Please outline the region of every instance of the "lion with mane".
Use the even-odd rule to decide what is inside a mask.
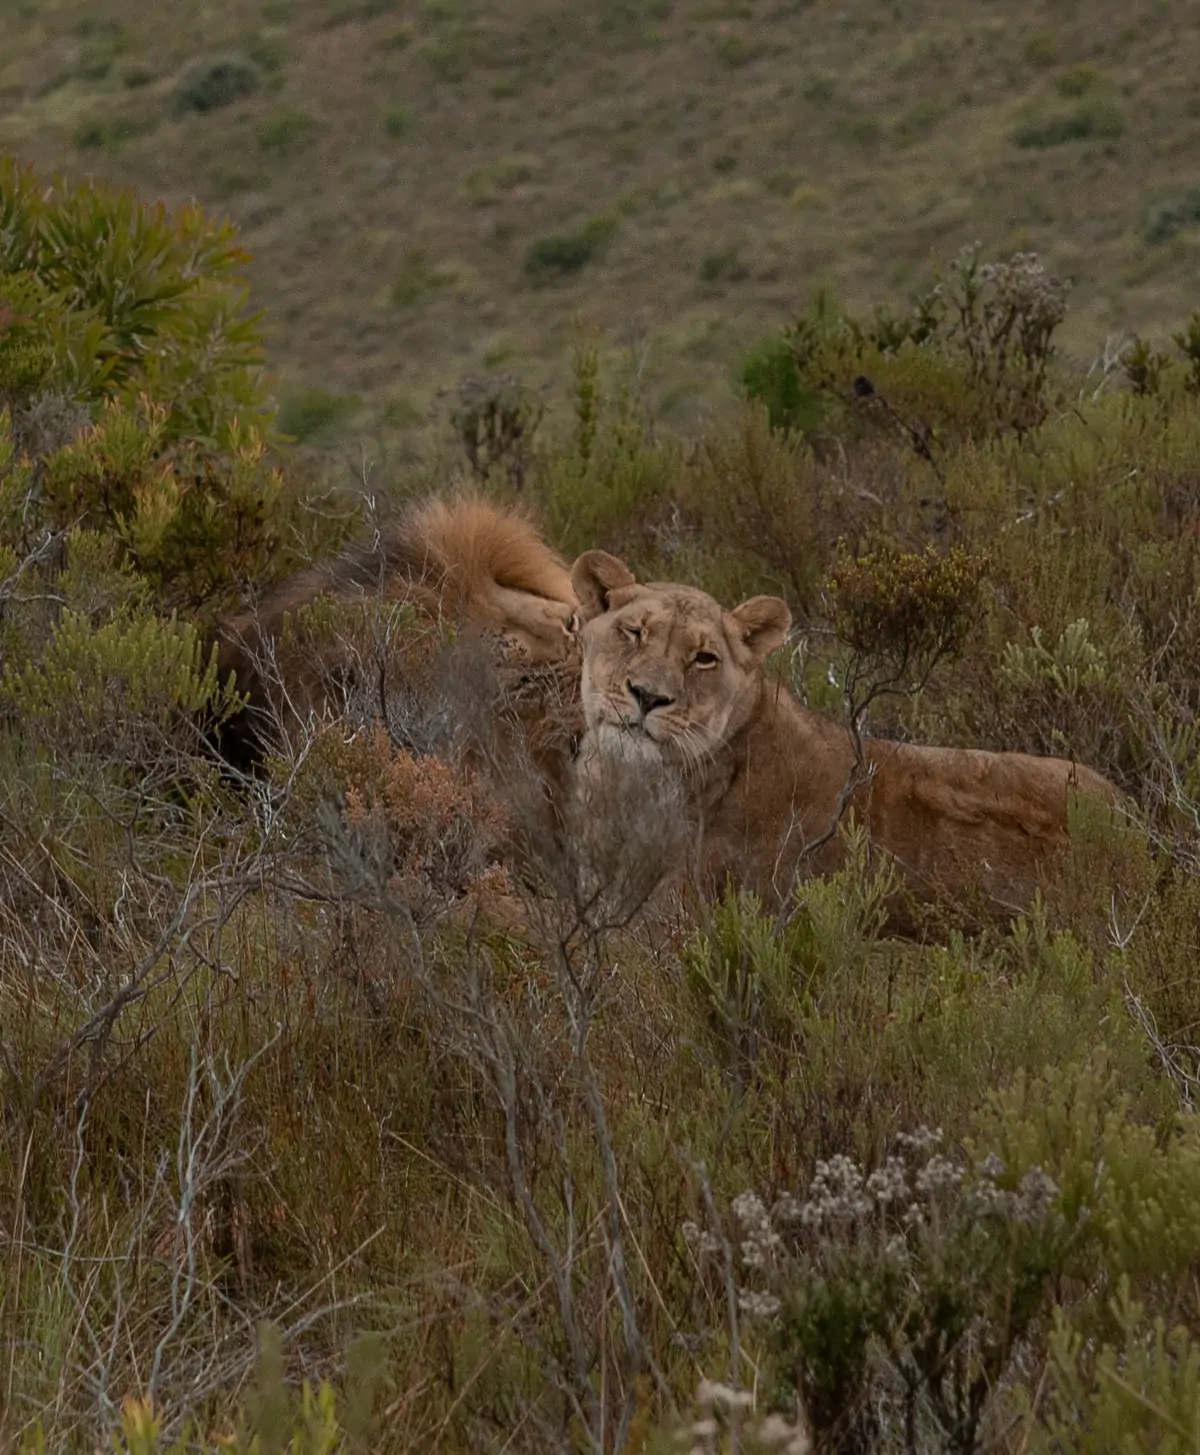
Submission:
[[[987,918],[1027,911],[1052,859],[1068,844],[1068,795],[1095,794],[1111,805],[1116,790],[1100,773],[1064,759],[863,739],[861,759],[848,730],[807,710],[762,668],[767,656],[784,642],[792,617],[783,600],[760,595],[727,612],[703,590],[681,585],[637,582],[624,563],[602,551],[588,551],[575,562],[571,578],[580,603],[584,735],[578,758],[579,797],[596,794],[615,764],[642,764],[653,774],[678,773],[695,826],[698,862],[690,868],[703,895],[710,898],[732,883],[779,905],[799,877],[830,872],[845,860],[845,843],[837,828],[844,814],[864,825],[871,854],[887,856],[899,870],[901,892],[891,920],[901,930],[913,908],[943,902],[982,903]]]
[[[409,607],[432,623],[443,619],[453,627],[454,647],[445,682],[469,675],[471,655],[484,657],[494,689],[474,744],[475,761],[515,764],[516,751],[530,759],[553,799],[565,792],[567,765],[582,725],[578,718],[578,660],[573,628],[577,604],[567,565],[524,516],[469,492],[410,506],[369,545],[283,580],[255,607],[225,621],[219,632],[218,666],[223,681],[231,675],[247,700],[245,709],[221,730],[220,750],[235,766],[250,767],[311,715],[338,715],[347,678],[385,672],[386,662],[366,663],[338,637],[315,644],[295,626],[318,600],[331,601],[387,647],[391,623],[412,621],[402,613]]]

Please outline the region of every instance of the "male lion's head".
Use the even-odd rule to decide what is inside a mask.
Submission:
[[[638,583],[624,564],[605,552],[592,550],[579,557],[572,571],[572,584],[580,603],[583,713],[593,745],[600,753],[626,757],[671,758],[688,767],[698,767],[746,723],[761,693],[761,665],[770,652],[783,643],[792,618],[786,604],[778,598],[758,596],[726,612],[712,596],[696,588],[666,583]]]
[[[496,663],[501,668],[534,668],[578,662],[578,647],[574,634],[576,611],[574,603],[540,596],[489,583],[477,592],[470,598],[468,623],[494,648]]]

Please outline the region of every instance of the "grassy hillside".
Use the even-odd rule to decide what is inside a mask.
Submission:
[[[575,338],[641,339],[646,395],[659,418],[688,433],[701,415],[727,407],[739,349],[788,318],[825,281],[857,303],[904,297],[963,244],[979,238],[991,256],[1031,247],[1076,284],[1065,344],[1086,361],[1129,324],[1149,334],[1177,323],[1196,301],[1200,38],[1185,0],[1139,3],[1003,0],[984,6],[785,3],[781,0],[222,0],[199,6],[187,0],[12,0],[0,60],[0,141],[43,163],[130,182],[173,201],[192,197],[235,218],[251,250],[285,396],[312,388],[336,397],[297,399],[287,419],[303,432],[338,420],[409,445],[426,437],[429,406],[464,373],[508,365],[555,392],[561,359]]]

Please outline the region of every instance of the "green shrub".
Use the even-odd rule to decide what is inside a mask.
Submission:
[[[1070,68],[1057,79],[1056,86],[1060,94],[1069,98],[1078,98],[1095,88],[1102,79],[1102,74],[1094,65],[1081,64]]]
[[[646,523],[661,506],[675,474],[678,455],[673,445],[652,439],[642,404],[631,379],[633,359],[626,357],[628,372],[611,393],[603,387],[599,355],[592,348],[577,349],[574,360],[575,431],[571,442],[547,455],[534,482],[551,536],[569,555],[599,544],[618,552],[628,549],[634,562],[646,559]]]
[[[1121,136],[1124,130],[1124,120],[1118,109],[1107,103],[1088,103],[1069,111],[1026,123],[1015,129],[1012,140],[1019,147],[1029,149],[1046,149],[1074,141],[1091,139],[1111,140]]]
[[[1129,1295],[1132,1280],[1173,1279],[1189,1260],[1198,1226],[1192,1192],[1200,1163],[1194,1129],[1187,1127],[1161,1147],[1147,1128],[1131,1126],[1108,1069],[1098,1066],[1055,1068],[1039,1079],[1019,1074],[1011,1089],[990,1094],[963,1156],[945,1148],[943,1132],[924,1128],[898,1137],[894,1149],[871,1170],[845,1154],[819,1161],[806,1189],[765,1199],[747,1190],[731,1201],[731,1228],[685,1222],[682,1239],[701,1272],[725,1249],[743,1335],[765,1353],[765,1407],[812,1431],[817,1448],[848,1453],[888,1447],[920,1428],[923,1448],[963,1454],[988,1449],[989,1416],[1007,1401],[1007,1378],[1037,1346],[1037,1328],[1068,1285],[1080,1289],[1085,1307],[1055,1308],[1048,1409],[1026,1404],[1014,1423],[1033,1448],[1073,1448],[1076,1431],[1092,1431],[1091,1451],[1125,1449],[1118,1432],[1169,1430],[1179,1414],[1190,1428],[1200,1412],[1191,1336],[1183,1328],[1168,1335]],[[1111,1289],[1116,1329],[1126,1351],[1140,1347],[1121,1379],[1118,1351],[1084,1332],[1103,1322]]]
[[[255,93],[263,83],[259,67],[248,57],[235,54],[223,57],[195,60],[185,69],[175,88],[174,103],[177,115],[196,113],[202,115],[228,106]]]
[[[116,116],[97,119],[84,123],[75,131],[74,145],[81,150],[115,149],[120,143],[148,130],[146,122],[140,123],[132,118]]]
[[[746,398],[766,406],[771,429],[789,432],[810,433],[819,426],[823,413],[822,396],[818,390],[805,388],[790,347],[782,334],[765,339],[743,357],[740,369],[740,381]]]
[[[709,283],[720,281],[741,281],[749,276],[749,270],[740,259],[738,249],[733,247],[705,256],[700,263],[699,274],[702,281]]]
[[[552,235],[531,244],[525,258],[525,272],[536,277],[548,274],[567,274],[578,271],[595,259],[616,228],[615,222],[608,218],[597,218],[590,221],[577,233]]]
[[[734,429],[712,430],[702,439],[673,490],[686,522],[673,571],[691,575],[722,599],[734,599],[783,586],[806,619],[819,610],[821,579],[838,531],[850,529],[856,509],[836,500],[838,487],[799,433],[773,429],[767,407],[748,404]]]
[[[31,273],[0,276],[0,393],[10,406],[31,393],[37,386],[50,378],[55,362],[54,349],[43,323],[48,301],[47,293]]]
[[[1164,1455],[1187,1455],[1200,1441],[1200,1350],[1191,1330],[1182,1325],[1170,1326],[1162,1316],[1152,1318],[1131,1292],[1128,1279],[1122,1279],[1111,1305],[1111,1321],[1116,1327],[1116,1340],[1098,1343],[1058,1311],[1050,1343],[1050,1392],[1044,1430],[1038,1432],[1029,1448],[1035,1451],[1071,1450],[1084,1455],[1115,1455],[1128,1450],[1152,1450]]]
[[[518,490],[524,485],[532,464],[535,438],[545,410],[515,375],[493,374],[481,377],[463,377],[458,386],[459,403],[452,415],[451,422],[473,476],[482,486],[493,480],[502,479]]]
[[[270,74],[278,73],[283,69],[287,56],[287,50],[282,40],[273,36],[264,36],[249,46],[247,54],[250,60],[264,72]]]
[[[6,661],[0,680],[0,694],[21,723],[21,729],[43,743],[51,741],[69,704],[71,737],[85,737],[119,756],[117,736],[146,725],[166,726],[177,713],[199,713],[217,695],[216,667],[207,660],[195,627],[173,620],[163,621],[144,609],[118,611],[96,627],[88,616],[68,609],[62,613],[37,661],[17,667]]]
[[[83,526],[111,533],[135,569],[172,605],[192,608],[286,569],[288,554],[282,549],[296,505],[268,451],[278,441],[265,379],[259,318],[249,310],[238,272],[246,258],[231,227],[190,206],[173,213],[94,183],[42,185],[32,171],[6,158],[0,160],[0,404],[9,410],[0,435],[10,466],[0,477],[0,529],[19,552],[27,551],[43,526]]]
[[[262,371],[263,352],[259,318],[246,308],[247,293],[238,276],[248,256],[237,242],[234,228],[189,205],[172,212],[92,181],[70,185],[59,178],[47,188],[31,169],[0,156],[0,278],[31,274],[43,291],[39,325],[54,347],[54,365],[45,382],[85,401],[117,396],[130,401],[143,392],[169,407],[168,434],[218,441],[235,415],[267,425],[271,415]]]
[[[213,451],[200,442],[165,440],[167,410],[144,401],[133,409],[111,400],[102,406],[95,424],[45,460],[43,493],[50,520],[61,528],[73,522],[112,533],[134,567],[165,599],[194,608],[254,578],[275,561],[281,543],[283,476],[267,462],[261,438],[251,426],[231,425],[225,450]]]
[[[391,302],[398,307],[407,307],[415,303],[425,294],[453,284],[457,275],[452,270],[433,264],[423,250],[415,249],[407,254],[400,272],[390,291]]]
[[[839,544],[839,560],[826,585],[830,619],[836,639],[848,651],[840,675],[851,725],[855,728],[871,703],[883,693],[914,693],[922,689],[939,663],[958,652],[973,624],[979,596],[989,564],[987,556],[973,556],[960,546],[942,554],[931,544],[921,553],[901,551],[887,541],[875,550],[854,558]]]
[[[1008,262],[984,263],[978,245],[964,249],[930,291],[915,298],[907,311],[896,313],[879,306],[868,320],[846,316],[826,291],[818,294],[808,314],[799,319],[786,333],[804,389],[821,390],[836,408],[830,412],[860,430],[881,427],[908,440],[915,453],[939,470],[936,452],[939,439],[962,433],[980,435],[1033,428],[1045,419],[1055,398],[1055,334],[1065,317],[1067,286],[1047,272],[1034,253],[1017,253]]]

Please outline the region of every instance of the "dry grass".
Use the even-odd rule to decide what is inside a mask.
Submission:
[[[950,15],[931,0],[905,6],[788,4],[775,0],[664,0],[639,5],[555,0],[325,0],[135,6],[127,0],[16,0],[0,64],[0,141],[45,165],[95,171],[173,200],[191,196],[236,218],[256,258],[250,274],[268,315],[285,398],[315,387],[333,399],[297,399],[290,419],[331,436],[342,426],[377,439],[393,462],[430,438],[429,405],[465,371],[515,360],[535,384],[561,391],[563,353],[581,332],[613,345],[633,327],[652,342],[643,382],[657,416],[684,431],[731,401],[731,367],[739,348],[785,320],[825,280],[859,303],[904,295],[961,244],[979,237],[990,255],[1030,246],[1076,282],[1066,342],[1084,358],[1131,321],[1151,335],[1184,317],[1191,303],[1197,239],[1182,162],[1195,128],[1197,43],[1184,2],[1080,7],[1063,0],[1014,0]],[[178,86],[189,65],[234,53],[256,65],[259,88],[223,109],[177,115]],[[526,268],[540,242],[541,272]]]

